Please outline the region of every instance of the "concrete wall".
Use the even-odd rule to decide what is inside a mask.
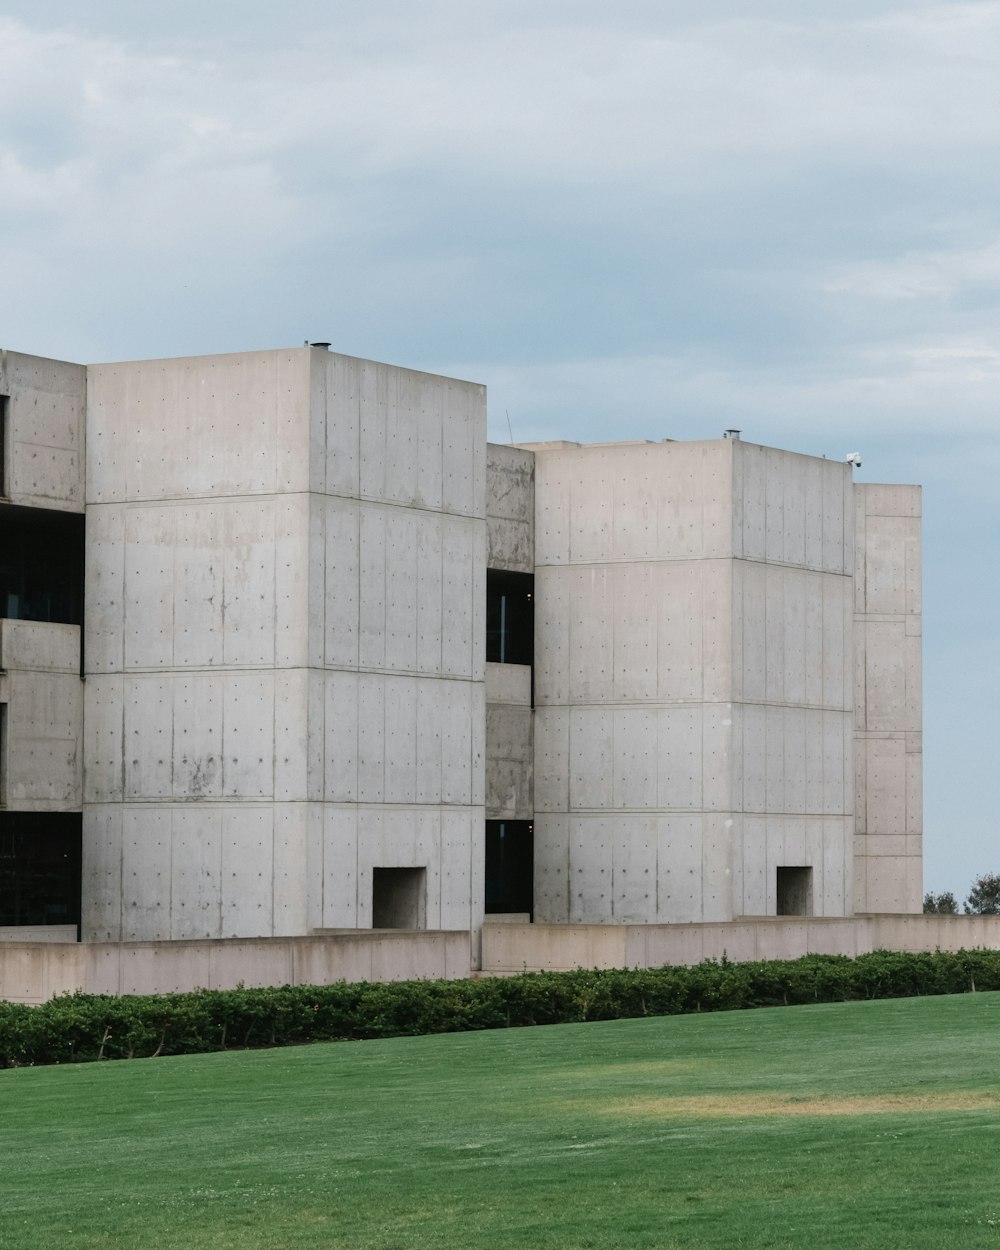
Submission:
[[[487,444],[486,475],[486,505],[488,544],[487,562],[489,568],[528,573],[534,573],[534,454],[530,451],[503,445]]]
[[[309,830],[310,928],[368,927],[372,924],[373,870],[377,867],[426,868],[426,923],[429,928],[477,930],[483,916],[485,791],[485,388],[472,384],[315,351],[311,355],[311,413],[307,766],[302,771],[311,804]]]
[[[469,932],[400,932],[382,931],[313,937],[210,941],[78,944],[43,941],[0,943],[0,1000],[35,1003],[73,991],[110,995],[185,992],[202,988],[219,989],[290,984],[330,984],[340,981],[386,982],[415,979],[454,979],[469,975]]]
[[[87,666],[85,730],[84,937],[96,941],[300,935],[319,927],[371,926],[373,867],[426,867],[428,927],[470,929],[481,920],[484,726],[485,414],[483,388],[309,349],[93,367],[89,371]]]
[[[86,370],[84,366],[2,350],[0,354],[0,394],[9,397],[5,481],[0,482],[0,495],[6,494],[11,502],[22,505],[79,512],[84,510],[84,475]]]
[[[483,971],[496,974],[588,968],[653,967],[695,964],[705,959],[726,957],[735,962],[770,959],[794,959],[812,953],[854,956],[878,950],[923,951],[985,948],[1000,949],[1000,916],[960,917],[909,915],[872,915],[840,918],[795,917],[742,919],[726,923],[651,925],[591,925],[487,924],[483,930]]]
[[[9,809],[21,811],[56,811],[79,810],[82,802],[82,757],[80,746],[82,733],[83,687],[80,678],[80,626],[0,619],[0,704],[6,705],[5,757],[0,760],[0,794]]]
[[[531,707],[531,666],[488,663],[486,670],[486,818],[501,820],[532,820],[534,815],[533,774],[533,715]]]
[[[736,851],[733,858],[733,915],[776,915],[777,869],[782,866],[811,868],[813,915],[844,916],[853,912],[853,607],[854,529],[851,469],[845,464],[736,441],[730,444],[733,452],[733,718],[732,803]]]
[[[844,465],[721,439],[715,442],[536,447],[536,690],[535,757],[536,917],[550,921],[625,923],[723,921],[739,915],[775,915],[779,866],[809,867],[816,915],[850,915],[852,903],[852,603],[853,539],[849,470]]]
[[[922,900],[921,492],[917,486],[856,485],[854,489],[856,542],[855,603],[855,761],[857,798],[854,847],[855,865],[855,908],[862,912],[921,912]]]

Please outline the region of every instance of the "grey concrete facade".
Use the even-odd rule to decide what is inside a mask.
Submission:
[[[485,406],[483,388],[308,349],[89,368],[88,581],[86,640],[84,935],[89,940],[287,936],[325,929],[372,927],[373,872],[384,867],[425,873],[422,927],[469,930],[481,923],[481,902],[484,744]]]
[[[691,442],[486,446],[484,387],[310,349],[81,367],[3,353],[5,514],[86,514],[85,625],[0,617],[0,809],[83,814],[81,936],[90,944],[288,939],[389,926],[469,934],[472,966],[485,910],[486,820],[534,827],[533,920],[561,925],[714,924],[802,911],[820,918],[921,908],[920,490],[854,484],[849,465],[726,439]],[[533,662],[487,662],[488,580],[533,577]]]

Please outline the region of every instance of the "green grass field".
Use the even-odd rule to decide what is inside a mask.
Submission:
[[[0,1246],[3,1250],[149,1247],[153,1250],[389,1248],[832,1247],[971,1247],[1000,1245],[1000,994],[763,1010],[0,1072]]]

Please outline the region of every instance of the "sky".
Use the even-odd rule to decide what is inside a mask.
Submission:
[[[290,6],[270,1],[5,0],[0,18],[0,343],[7,348],[83,362],[247,350],[329,340],[338,351],[487,383],[492,439],[712,438],[735,426],[751,441],[829,457],[862,452],[858,481],[914,481],[924,484],[925,888],[965,896],[975,875],[1000,871],[996,789],[1000,704],[1000,3],[767,0],[304,0]]]

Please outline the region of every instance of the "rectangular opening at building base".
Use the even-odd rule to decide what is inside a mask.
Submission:
[[[81,813],[38,813],[0,812],[0,926],[80,925],[81,907],[81,861],[82,817]]]
[[[426,869],[422,867],[374,867],[373,872],[373,929],[422,929],[426,927]]]
[[[530,915],[533,911],[533,823],[529,821],[486,821],[486,851],[485,910],[487,914],[526,913]]]
[[[812,883],[812,866],[782,866],[777,868],[777,915],[811,915],[813,906]]]

